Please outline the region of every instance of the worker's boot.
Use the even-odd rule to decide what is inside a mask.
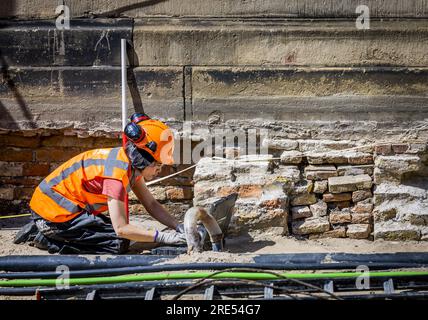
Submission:
[[[32,221],[23,226],[14,237],[14,243],[17,244],[23,243],[29,241],[33,241],[38,232],[38,229],[36,225],[33,220]]]

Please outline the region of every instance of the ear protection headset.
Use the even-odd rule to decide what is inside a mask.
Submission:
[[[128,139],[137,145],[138,143],[140,146],[143,141],[144,143],[144,139],[148,140],[148,136],[145,130],[137,124],[146,120],[152,119],[147,115],[143,113],[134,113],[130,118],[130,122],[125,126],[124,133]],[[155,154],[157,147],[157,143],[154,141],[150,141],[145,144],[146,149],[147,148]]]

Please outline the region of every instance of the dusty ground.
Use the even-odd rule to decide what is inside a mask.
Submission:
[[[249,234],[244,236],[229,238],[226,239],[226,243],[227,253],[217,254],[210,252],[189,256],[183,255],[177,258],[182,261],[191,262],[213,261],[244,262],[248,261],[248,256],[259,254],[276,253],[308,253],[347,252],[351,253],[412,252],[419,251],[428,252],[428,242],[417,242],[413,241],[405,242],[377,241],[342,239],[302,240],[298,240],[293,237],[286,237],[258,234]],[[12,244],[13,238],[15,234],[23,224],[27,222],[28,218],[18,218],[14,219],[0,220],[0,255],[29,255],[46,254],[46,252],[25,244],[19,245]],[[133,222],[142,225],[154,227],[161,227],[159,224],[142,216],[132,217]],[[149,251],[140,250],[135,252],[145,253]]]

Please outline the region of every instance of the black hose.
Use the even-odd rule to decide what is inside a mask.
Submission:
[[[0,256],[0,271],[13,271],[17,272],[26,271],[54,271],[59,265],[65,265],[71,270],[82,270],[95,269],[116,268],[138,266],[147,266],[162,262],[172,258],[171,256],[132,255],[120,255],[116,256],[110,255],[87,256],[69,255],[48,255],[20,256],[13,255],[9,256]]]
[[[273,254],[264,254],[253,257],[254,262],[259,265],[268,266],[273,266],[278,270],[304,270],[304,268],[309,268],[322,270],[332,268],[341,268],[345,269],[354,268],[359,265],[370,265],[374,268],[382,268],[387,267],[391,268],[408,267],[424,267],[428,265],[428,253],[420,252],[405,252],[407,253],[366,254],[332,253],[333,254],[319,253]],[[121,268],[153,266],[162,262],[166,262],[174,256],[129,255],[109,256],[111,255],[92,256],[62,255],[45,255],[43,256],[4,256],[0,257],[0,271],[10,271],[17,272],[30,271],[34,272],[43,271],[55,271],[59,265],[66,265],[71,271],[101,269],[107,270]],[[193,264],[186,264],[187,269]]]
[[[357,263],[343,263],[311,264],[306,263],[296,264],[241,263],[191,263],[187,264],[170,264],[147,266],[143,266],[116,268],[77,270],[70,270],[69,274],[70,278],[123,275],[138,273],[177,271],[190,270],[222,270],[232,268],[251,268],[263,270],[312,270],[355,269],[361,264]],[[43,279],[56,278],[61,274],[54,271],[46,271],[44,272],[14,272],[0,273],[0,278],[5,279]],[[402,263],[367,263],[366,266],[371,270],[380,270],[410,268],[419,268],[428,267],[428,264]]]

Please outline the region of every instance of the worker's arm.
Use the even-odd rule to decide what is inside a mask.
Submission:
[[[176,245],[179,244],[185,244],[186,240],[184,235],[178,232],[164,232],[156,230],[148,230],[128,223],[126,215],[125,206],[124,202],[108,196],[108,203],[109,211],[113,227],[118,237],[141,242],[152,242]]]
[[[145,183],[143,177],[137,181],[132,188],[133,191],[139,200],[144,206],[149,214],[154,218],[166,226],[175,230],[178,225],[178,221],[164,209],[164,207],[156,200],[148,189]]]
[[[118,237],[141,242],[153,242],[155,237],[156,231],[152,230],[147,230],[134,225],[128,223],[127,220],[125,206],[124,202],[119,200],[108,197],[108,204],[109,212],[113,227]]]

